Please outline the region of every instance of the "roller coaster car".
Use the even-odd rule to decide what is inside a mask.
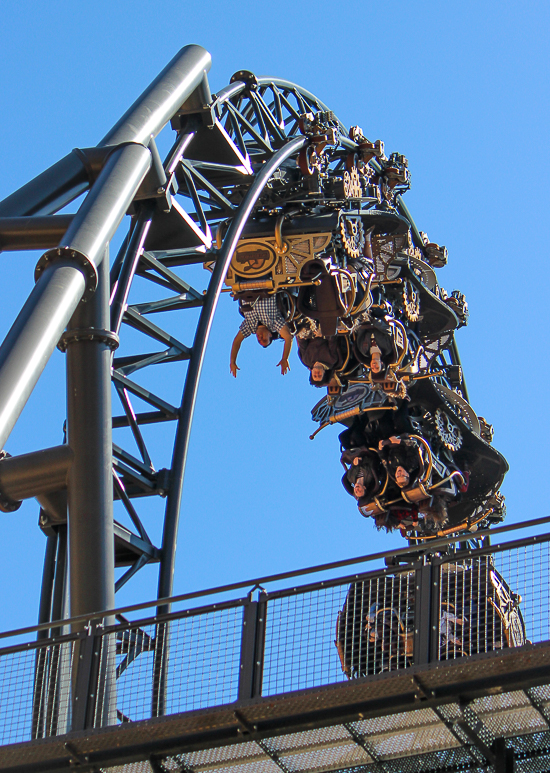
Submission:
[[[307,262],[323,256],[332,269],[345,269],[350,261],[363,255],[365,230],[378,229],[386,233],[401,232],[408,228],[408,223],[398,215],[386,212],[354,210],[332,210],[323,214],[297,217],[263,217],[250,221],[245,228],[238,244],[226,277],[226,284],[236,293],[251,289],[265,289],[273,293],[283,288],[298,287],[302,284],[300,275]],[[221,223],[216,234],[217,247],[221,246],[226,226]],[[209,261],[203,265],[208,269],[212,270],[213,262]]]
[[[344,674],[351,679],[414,665],[414,644],[416,605],[415,586],[415,573],[406,569],[400,572],[353,583],[349,588],[344,605],[337,618],[335,643]],[[505,648],[521,646],[526,643],[525,626],[519,607],[522,598],[514,593],[495,567],[491,556],[458,560],[442,564],[438,604],[439,610],[439,661]]]
[[[431,447],[424,438],[417,435],[411,435],[404,439],[384,440],[380,454],[387,471],[386,483],[380,493],[369,502],[358,501],[359,512],[366,517],[373,516],[380,527],[384,526],[389,529],[398,527],[404,532],[413,529],[421,532],[434,529],[432,522],[442,524],[447,512],[447,505],[451,505],[459,496],[459,491],[467,489],[467,479],[460,471],[449,467],[433,454]],[[429,515],[430,527],[426,519]]]
[[[445,532],[451,532],[473,527],[487,517],[488,501],[495,496],[508,469],[508,464],[502,455],[484,440],[477,416],[466,401],[447,387],[429,380],[416,381],[409,391],[411,399],[408,408],[411,432],[416,433],[429,443],[433,456],[446,466],[469,472],[469,483],[467,491],[462,494],[459,501],[449,503],[449,522]]]

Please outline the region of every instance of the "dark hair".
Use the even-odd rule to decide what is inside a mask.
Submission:
[[[333,369],[326,370],[324,371],[322,380],[318,381],[313,380],[312,373],[312,369],[310,369],[310,373],[309,382],[312,385],[316,387],[326,387],[332,379],[334,373]]]

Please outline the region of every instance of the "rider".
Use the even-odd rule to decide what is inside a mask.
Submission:
[[[254,333],[258,342],[262,347],[267,348],[272,342],[274,336],[278,334],[284,341],[284,347],[282,359],[276,365],[281,367],[281,374],[285,375],[290,369],[288,360],[292,345],[292,335],[277,305],[276,296],[270,295],[266,297],[259,297],[251,304],[241,309],[244,319],[233,341],[230,358],[230,371],[235,378],[239,369],[237,365],[237,356],[243,340]]]

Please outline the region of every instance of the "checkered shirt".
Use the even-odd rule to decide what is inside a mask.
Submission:
[[[275,294],[271,295],[266,298],[259,298],[255,301],[252,312],[244,312],[244,320],[239,329],[244,338],[256,333],[257,325],[262,324],[273,333],[278,333],[284,325],[285,321],[278,308]]]

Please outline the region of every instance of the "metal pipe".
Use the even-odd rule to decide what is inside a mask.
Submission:
[[[43,249],[56,246],[63,237],[74,216],[70,215],[58,215],[56,216],[14,217],[6,218],[0,218],[0,250],[5,251]]]
[[[70,321],[67,339],[67,421],[68,443],[74,453],[69,475],[68,497],[69,515],[69,552],[71,616],[97,612],[114,608],[114,556],[111,403],[109,328],[109,262],[105,260],[100,263],[98,289],[89,302],[80,305]],[[70,333],[81,329],[96,330],[96,335],[91,338],[81,338]]]
[[[69,475],[68,498],[70,603],[71,616],[108,610],[114,607],[114,548],[112,458],[111,393],[111,340],[109,305],[109,262],[106,256],[99,264],[97,289],[90,301],[79,306],[71,319],[65,340],[67,347],[67,438],[74,455]],[[80,654],[73,664],[73,700],[72,729],[94,726],[97,716],[99,725],[116,722],[115,673],[115,640],[110,636],[100,643],[95,634],[80,641],[76,652]],[[93,331],[93,335],[84,337],[78,334],[82,330]],[[86,660],[85,654],[92,646],[90,661]]]
[[[147,145],[151,136],[155,137],[187,99],[206,77],[211,65],[211,55],[203,48],[196,45],[188,45],[181,49],[171,61],[101,141],[98,146],[115,145],[126,142],[132,142]]]
[[[38,624],[46,623],[51,621],[52,598],[55,572],[55,559],[57,550],[58,536],[57,532],[47,537],[44,561],[39,611],[38,620]],[[48,632],[40,629],[37,633],[38,640],[48,637]]]
[[[0,202],[0,217],[12,217],[42,215],[50,215],[60,210],[88,189],[90,184],[85,166],[77,153],[73,151],[46,170]]]
[[[6,457],[0,461],[0,494],[8,499],[16,501],[34,497],[43,493],[49,493],[66,488],[68,475],[73,456],[73,450],[67,445],[61,445],[55,447],[12,457]]]
[[[127,144],[113,151],[109,156],[93,187],[75,216],[57,248],[47,251],[38,262],[36,270],[37,276],[51,263],[64,258],[83,265],[88,277],[88,292],[93,294],[97,281],[96,270],[103,257],[106,248],[124,216],[151,164],[151,154],[147,148],[136,144]]]
[[[37,650],[35,658],[35,664],[33,698],[32,723],[31,738],[43,737],[43,727],[46,705],[45,697],[47,693],[47,668],[48,652],[46,648]],[[57,532],[47,537],[44,562],[39,612],[39,623],[50,622],[53,583],[55,571],[55,557],[57,546]],[[37,641],[47,638],[47,632],[38,630],[37,635]]]
[[[86,278],[82,268],[62,261],[45,269],[0,347],[0,446],[3,447],[48,360],[55,348],[63,331],[85,290]]]
[[[143,250],[143,246],[151,224],[154,211],[154,203],[145,203],[142,208],[137,219],[117,282],[111,304],[111,331],[118,335],[126,307],[132,281]]]

